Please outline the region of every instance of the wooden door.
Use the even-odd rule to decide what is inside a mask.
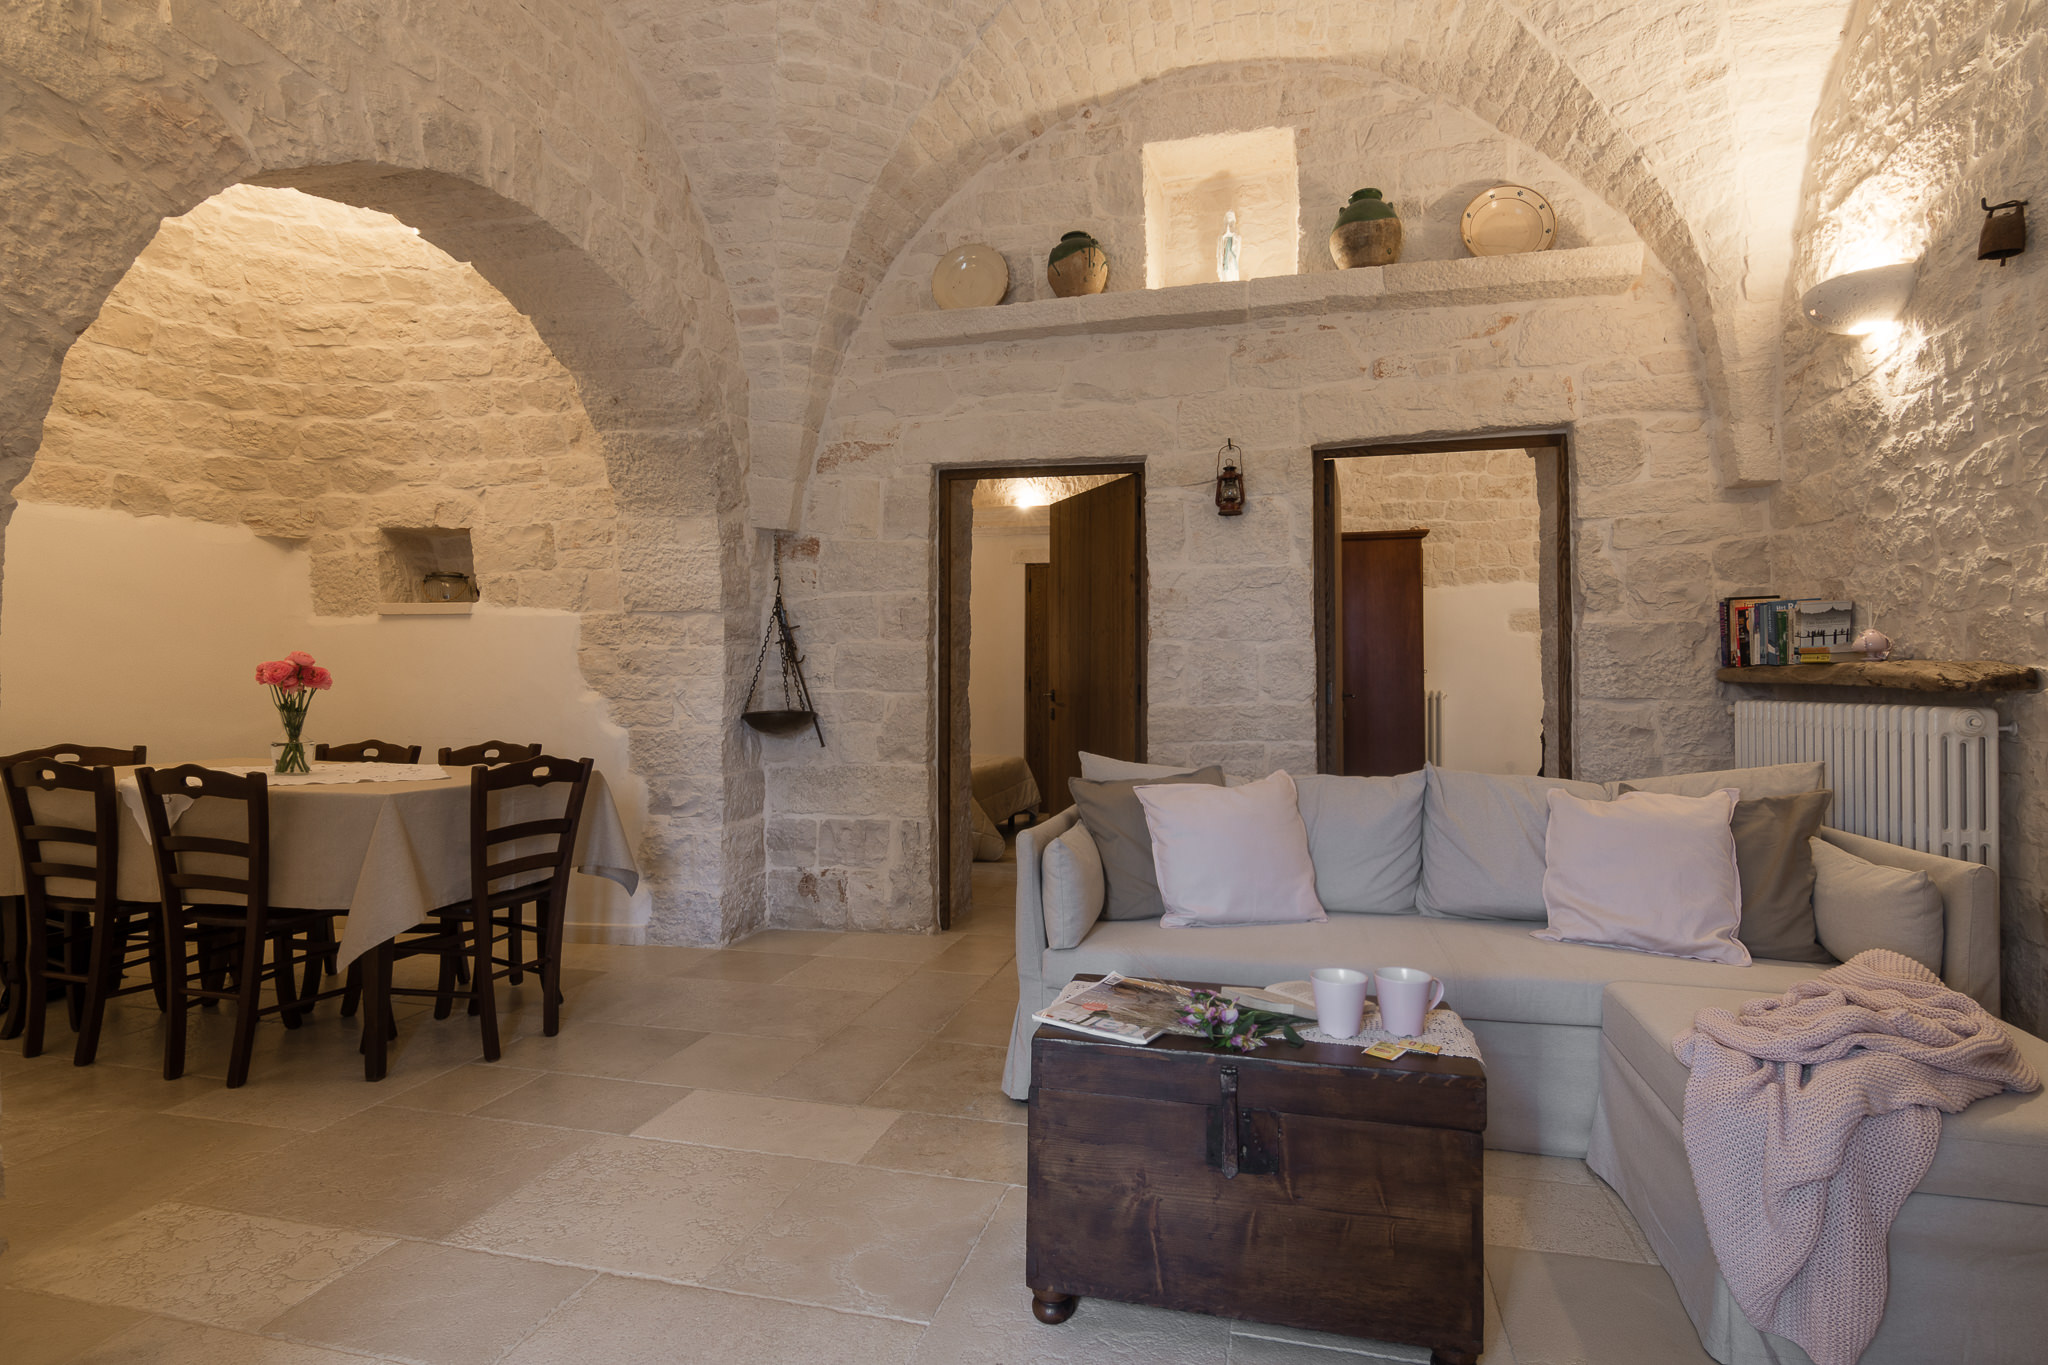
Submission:
[[[1047,676],[1049,563],[1025,564],[1024,673],[1025,761],[1042,794],[1050,796],[1048,705],[1049,681]]]
[[[1422,541],[1428,531],[1418,530],[1343,534],[1341,580],[1343,755],[1345,774],[1371,776],[1411,772],[1423,766],[1425,748],[1422,577]]]
[[[1047,672],[1049,703],[1046,812],[1054,815],[1071,804],[1067,779],[1080,776],[1079,751],[1140,762],[1143,633],[1140,617],[1140,495],[1138,478],[1127,476],[1055,503],[1050,508],[1050,560],[1047,576]]]

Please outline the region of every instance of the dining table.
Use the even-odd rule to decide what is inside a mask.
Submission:
[[[470,899],[470,769],[448,770],[432,764],[314,763],[309,774],[268,775],[271,905],[346,914],[337,949],[339,966],[429,919],[435,908]],[[640,877],[632,845],[602,773],[592,769],[571,863],[576,871],[613,881],[632,893]],[[161,898],[134,767],[116,768],[119,818],[117,896],[123,901],[156,902]],[[169,811],[179,834],[244,838],[242,810],[237,804],[206,797],[182,807],[174,797]],[[560,815],[567,786],[511,788],[490,794],[493,825]],[[92,797],[81,792],[36,792],[31,805],[38,819],[89,827]],[[0,831],[0,897],[22,894],[21,870],[12,830]],[[224,771],[268,771],[265,767],[219,765]],[[525,850],[500,845],[493,861]]]

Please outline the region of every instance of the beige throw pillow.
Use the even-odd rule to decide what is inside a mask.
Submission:
[[[1041,894],[1048,947],[1055,950],[1076,948],[1100,918],[1105,904],[1106,892],[1102,859],[1084,824],[1078,821],[1046,846],[1041,857]]]
[[[1835,957],[1844,961],[1867,949],[1882,948],[1901,953],[1940,974],[1945,942],[1945,915],[1940,893],[1923,871],[1885,867],[1860,858],[1816,837],[1809,846],[1816,874],[1814,910],[1819,942]]]

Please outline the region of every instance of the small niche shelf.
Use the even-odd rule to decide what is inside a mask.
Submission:
[[[1640,242],[1515,255],[1442,260],[1150,289],[1121,290],[1101,294],[968,309],[921,311],[884,319],[883,334],[891,348],[909,350],[1067,336],[1234,326],[1276,318],[1333,315],[1372,310],[1498,304],[1556,297],[1610,295],[1625,292],[1642,274],[1645,249]]]
[[[1762,686],[1794,685],[1874,688],[1933,693],[1995,693],[2039,690],[2041,671],[2033,667],[1990,661],[1893,660],[1876,662],[1720,668],[1715,675],[1720,682]]]

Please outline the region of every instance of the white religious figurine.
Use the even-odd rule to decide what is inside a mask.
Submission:
[[[1225,230],[1217,243],[1217,277],[1219,281],[1230,282],[1239,280],[1241,239],[1236,230],[1236,213],[1230,210],[1226,215]]]

